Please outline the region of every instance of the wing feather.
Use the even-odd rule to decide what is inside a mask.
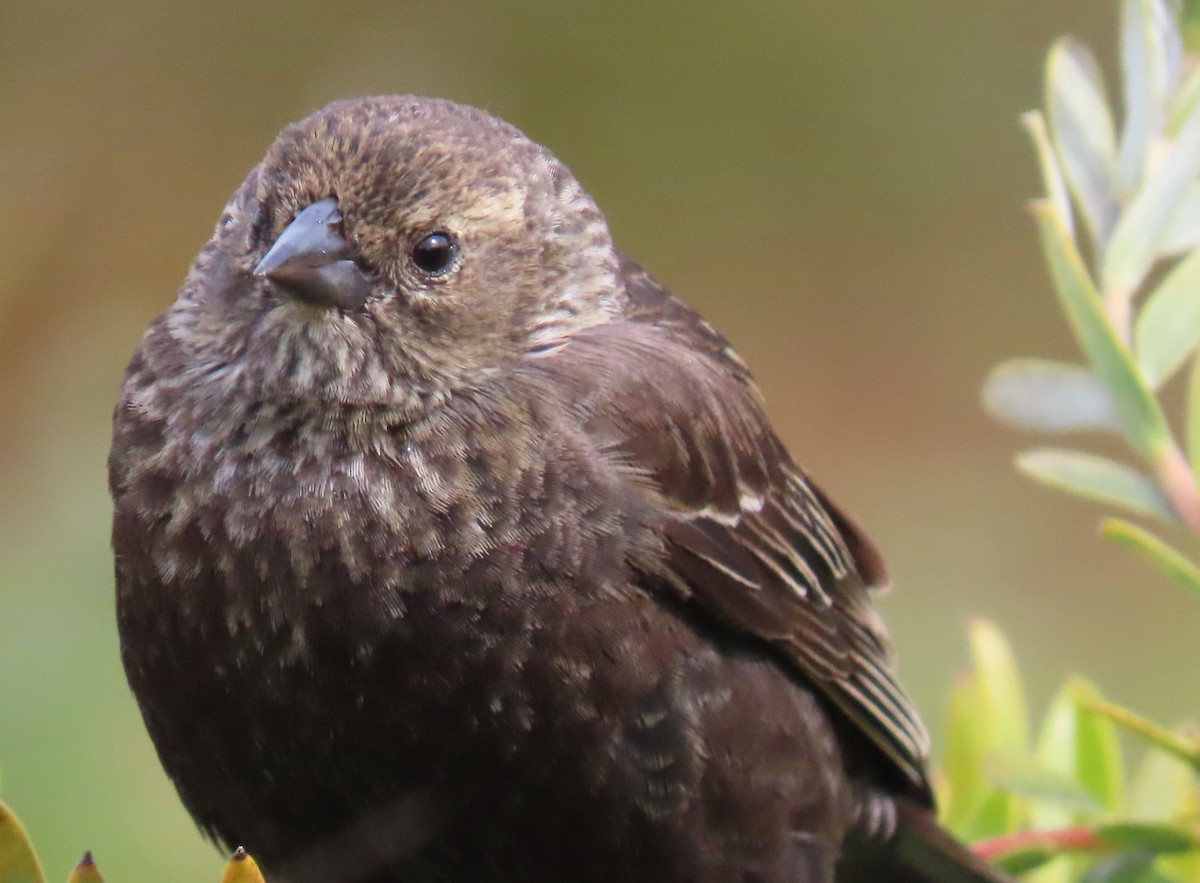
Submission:
[[[615,458],[658,499],[666,558],[663,573],[651,573],[725,626],[770,644],[864,733],[920,799],[930,800],[927,773],[929,739],[912,703],[897,681],[894,654],[886,631],[868,592],[886,587],[887,577],[880,555],[856,523],[835,507],[794,463],[768,425],[758,393],[744,364],[716,331],[630,262],[624,275],[630,303],[622,319],[577,332],[565,348],[526,367],[563,393],[596,446]]]

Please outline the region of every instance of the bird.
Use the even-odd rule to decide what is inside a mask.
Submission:
[[[217,843],[255,854],[269,880],[726,883],[995,883],[1008,879],[937,825],[930,781],[928,732],[898,679],[894,648],[872,597],[889,583],[882,557],[865,532],[798,467],[772,428],[750,370],[723,336],[614,245],[604,214],[563,163],[516,128],[484,111],[434,97],[388,96],[338,101],[285,128],[232,196],[171,305],[146,330],[127,368],[115,408],[109,465],[117,618],[123,667],[160,761],[199,828]]]

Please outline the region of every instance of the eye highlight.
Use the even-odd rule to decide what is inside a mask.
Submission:
[[[425,275],[437,277],[443,275],[452,268],[457,257],[458,248],[450,234],[438,231],[425,236],[414,245],[411,255],[414,265]]]

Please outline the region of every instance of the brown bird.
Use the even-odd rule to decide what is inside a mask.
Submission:
[[[202,830],[225,845],[244,844],[276,881],[656,881],[660,883],[1004,880],[933,822],[926,732],[896,676],[890,640],[869,596],[887,577],[871,541],[798,469],[772,430],[746,366],[718,333],[614,247],[602,213],[559,160],[511,126],[478,110],[431,98],[393,97],[339,102],[284,130],[231,200],[172,306],[150,326],[132,360],[116,407],[110,469],[119,626],[124,667],[164,766]]]

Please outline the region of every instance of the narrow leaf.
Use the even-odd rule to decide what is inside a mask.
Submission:
[[[1012,875],[1022,875],[1041,867],[1057,857],[1057,853],[1044,846],[1037,845],[1013,850],[998,857],[994,862],[996,866]]]
[[[1074,779],[1077,764],[1076,753],[1076,738],[1078,707],[1068,688],[1064,686],[1054,697],[1046,714],[1038,740],[1036,755],[1041,764],[1065,777]],[[1064,828],[1084,819],[1085,815],[1076,808],[1054,801],[1037,801],[1031,808],[1031,824],[1036,829],[1057,829]]]
[[[1195,357],[1193,361],[1188,382],[1186,405],[1186,440],[1188,452],[1188,459],[1194,475],[1200,476],[1200,357]]]
[[[1076,811],[1094,814],[1105,809],[1104,805],[1078,782],[1071,773],[1062,771],[1068,767],[1052,768],[1039,757],[990,763],[990,779],[1003,789],[1060,807],[1066,812]]]
[[[1161,856],[1156,864],[1163,869],[1165,883],[1195,883],[1200,880],[1200,850],[1194,850],[1185,854]],[[1159,883],[1159,881],[1152,881],[1152,883]]]
[[[1200,772],[1200,740],[1179,735],[1121,706],[1106,702],[1095,702],[1092,706],[1096,713],[1106,716],[1125,729],[1151,744],[1182,760]]]
[[[1091,707],[1101,697],[1093,685],[1081,678],[1072,678],[1066,683],[1052,703],[1039,741],[1038,758],[1048,767],[1074,780],[1105,809],[1111,812],[1116,811],[1122,803],[1124,772],[1116,730],[1111,720],[1096,713]]]
[[[1120,55],[1125,116],[1125,122],[1121,137],[1118,168],[1118,182],[1122,193],[1131,193],[1139,187],[1144,169],[1150,140],[1158,134],[1161,123],[1156,117],[1154,78],[1151,59],[1152,53],[1145,0],[1124,0],[1121,6]]]
[[[998,756],[1020,757],[1027,755],[1029,748],[1028,714],[1024,691],[1017,665],[1009,644],[997,627],[989,621],[977,618],[968,625],[968,633],[974,670],[988,725],[988,740]]]
[[[1200,342],[1200,249],[1177,264],[1148,297],[1139,313],[1135,329],[1135,345],[1140,369],[1150,387],[1158,387],[1174,374]]]
[[[1167,113],[1166,134],[1168,138],[1175,138],[1183,124],[1191,114],[1195,106],[1200,100],[1200,68],[1193,67],[1170,100]]]
[[[1108,518],[1101,522],[1100,531],[1101,535],[1127,546],[1145,558],[1158,569],[1200,599],[1200,568],[1184,555],[1145,529],[1121,519]]]
[[[1121,422],[1108,389],[1095,375],[1080,365],[1031,358],[1009,360],[996,367],[985,381],[983,395],[984,408],[996,419],[1023,428],[1052,432],[1092,430],[1121,432]]]
[[[1182,827],[1163,823],[1150,823],[1120,822],[1097,825],[1095,830],[1098,836],[1120,848],[1143,851],[1155,854],[1166,854],[1184,852],[1200,847],[1200,841],[1194,833]]]
[[[1162,250],[1175,216],[1181,207],[1188,189],[1200,170],[1200,108],[1196,108],[1185,121],[1176,140],[1172,143],[1126,208],[1113,233],[1101,267],[1104,292],[1132,293],[1139,285]]]
[[[964,675],[955,680],[951,688],[945,739],[945,768],[947,799],[939,803],[942,823],[959,837],[967,838],[970,826],[988,796],[994,789],[986,777],[984,768],[987,749],[985,742],[987,721],[976,678]]]
[[[1158,86],[1161,93],[1161,101],[1165,108],[1168,98],[1178,90],[1184,53],[1184,46],[1178,16],[1176,0],[1153,0],[1148,5],[1150,13],[1151,41],[1157,49],[1155,55],[1156,67],[1159,79]]]
[[[993,787],[973,819],[968,830],[967,839],[972,840],[999,836],[1019,829],[1025,822],[1024,802],[1018,796],[999,788]]]
[[[1117,217],[1118,209],[1115,193],[1116,151],[1114,127],[1098,65],[1087,48],[1074,38],[1062,38],[1053,45],[1048,56],[1046,79],[1046,103],[1051,133],[1063,173],[1090,232],[1098,253],[1102,253]]]
[[[1073,238],[1075,234],[1074,217],[1065,180],[1047,130],[1044,118],[1039,111],[1032,111],[1021,115],[1020,121],[1029,134],[1034,145],[1040,168],[1046,198],[1061,220],[1063,226]]]
[[[1189,808],[1190,802],[1200,797],[1200,782],[1197,771],[1177,756],[1163,751],[1148,751],[1133,778],[1129,803],[1129,810],[1132,817],[1139,819],[1179,819]]]
[[[1189,51],[1195,52],[1200,50],[1200,2],[1196,0],[1183,0],[1183,28],[1186,46]]]
[[[1040,225],[1044,250],[1059,298],[1077,339],[1097,376],[1104,381],[1111,391],[1130,443],[1138,451],[1153,458],[1172,448],[1173,443],[1160,405],[1137,372],[1130,354],[1107,319],[1098,295],[1073,243],[1060,223],[1044,204],[1034,204],[1034,213]],[[1200,138],[1200,122],[1195,128]]]
[[[1169,503],[1157,485],[1130,467],[1096,455],[1075,451],[1046,448],[1028,450],[1018,455],[1015,461],[1018,470],[1037,481],[1070,493],[1107,504],[1119,506],[1142,515],[1155,517],[1174,525],[1179,523]]]
[[[969,638],[973,663],[973,673],[956,681],[952,690],[946,744],[946,769],[949,800],[942,808],[944,824],[962,838],[971,840],[1011,833],[1023,819],[1023,802],[1017,797],[996,787],[989,775],[991,770],[1010,765],[1013,759],[1028,756],[1028,725],[1023,688],[1011,651],[998,629],[986,621],[974,621],[969,627]]]
[[[1153,853],[1137,851],[1103,857],[1095,862],[1080,879],[1078,883],[1153,883],[1146,875],[1151,872],[1155,857]]]
[[[1200,245],[1200,182],[1193,182],[1188,186],[1164,236],[1160,251],[1164,257],[1181,255]]]
[[[24,828],[13,812],[2,802],[0,802],[0,883],[44,883],[44,877],[41,869]]]

